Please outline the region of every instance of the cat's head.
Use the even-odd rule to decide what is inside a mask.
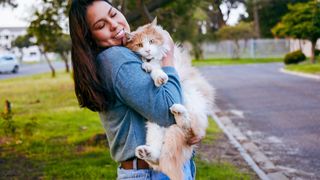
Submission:
[[[148,62],[152,60],[161,60],[162,58],[165,54],[168,48],[165,46],[165,42],[163,34],[164,29],[163,31],[162,27],[157,25],[157,20],[156,18],[150,23],[145,25],[138,28],[137,30],[130,33],[126,33],[127,38],[127,42],[126,47],[127,47],[132,50],[139,53],[143,58],[142,57],[143,60]]]

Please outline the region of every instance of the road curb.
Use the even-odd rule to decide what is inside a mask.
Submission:
[[[294,75],[302,77],[309,78],[317,80],[320,80],[320,76],[318,75],[314,75],[300,72],[296,72],[287,70],[283,68],[282,67],[279,71],[286,74]]]
[[[240,154],[261,180],[288,180],[287,176],[282,172],[277,170],[276,166],[262,153],[254,143],[250,142],[248,138],[234,125],[230,119],[226,116],[219,117],[216,113],[221,112],[220,110],[216,108],[216,112],[212,113],[211,115],[214,120],[219,127],[226,135],[230,141],[231,144],[238,150]],[[268,172],[264,171],[267,170]]]

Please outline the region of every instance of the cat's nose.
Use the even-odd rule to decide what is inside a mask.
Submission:
[[[146,53],[150,53],[150,50],[146,50]]]

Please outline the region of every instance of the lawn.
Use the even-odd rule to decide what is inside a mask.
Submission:
[[[211,59],[197,60],[193,60],[192,63],[195,66],[201,66],[218,65],[230,65],[243,64],[247,64],[264,63],[282,62],[283,62],[283,58],[266,58],[252,59],[248,58],[246,59],[242,58],[244,59]]]
[[[6,179],[115,179],[117,165],[110,157],[109,151],[104,142],[95,144],[94,137],[98,134],[104,133],[103,129],[97,114],[88,110],[79,108],[74,94],[73,85],[70,75],[60,72],[54,80],[49,74],[44,74],[6,80],[1,80],[0,87],[0,108],[2,111],[5,100],[10,100],[12,109],[12,117],[7,117],[2,113],[0,120],[0,177]],[[200,154],[196,156],[197,170],[197,179],[252,179],[248,173],[239,170],[231,164],[224,162],[218,163],[214,163],[210,161],[201,161]],[[214,143],[215,137],[222,133],[215,124],[211,120],[207,137],[202,143]]]
[[[317,62],[319,63],[311,64],[308,59],[308,61],[303,62],[299,64],[292,65],[288,65],[284,68],[290,71],[302,72],[303,73],[313,74],[320,75],[320,65],[319,60]],[[318,60],[319,59],[320,59],[319,57]]]

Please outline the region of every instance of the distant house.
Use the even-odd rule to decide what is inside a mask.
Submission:
[[[38,61],[42,61],[43,58],[42,58],[39,50],[37,46],[32,46],[27,48],[23,48],[22,51],[22,55],[18,48],[14,47],[12,47],[12,41],[14,41],[18,36],[26,34],[27,27],[0,27],[0,53],[9,52],[14,54],[18,57],[23,61],[25,62]],[[49,58],[51,59],[55,59],[55,55],[53,54],[48,54]]]

